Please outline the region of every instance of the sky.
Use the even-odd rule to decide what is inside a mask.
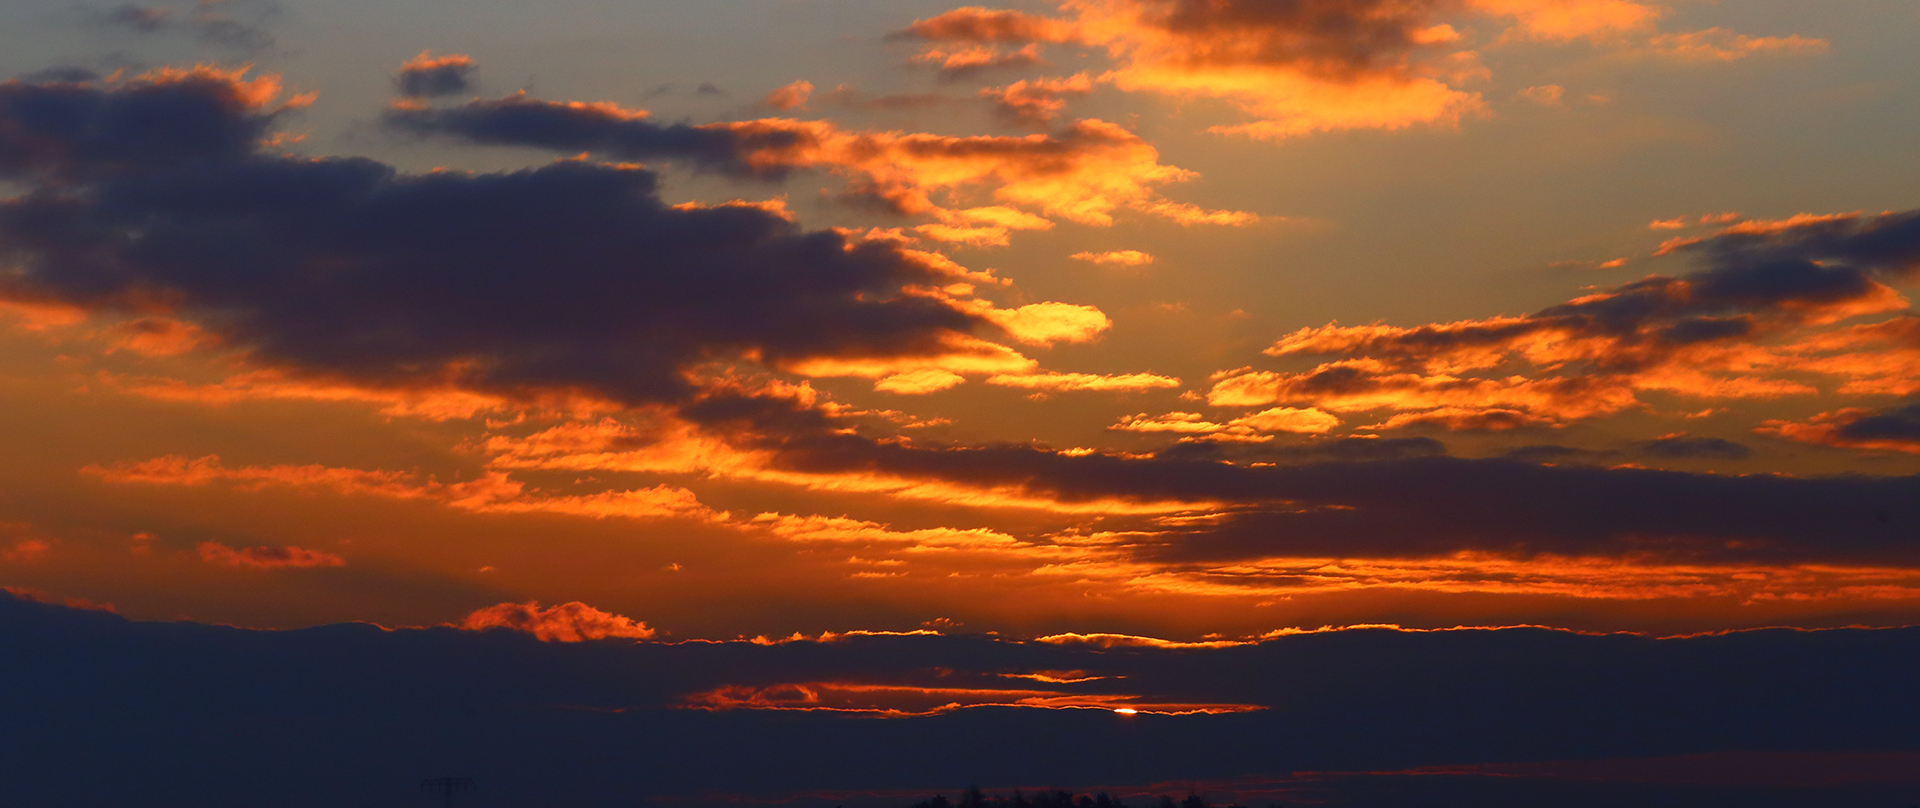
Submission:
[[[1185,685],[1151,692],[957,689],[882,670],[953,641],[1004,677],[1099,669],[1027,660],[1061,644],[1104,654],[1269,666],[1299,637],[1348,630],[1384,661],[1398,645],[1549,630],[1564,638],[1747,636],[1788,648],[1844,636],[1897,655],[1920,606],[1920,79],[1911,48],[1920,10],[1899,0],[1046,0],[966,7],[916,0],[718,0],[714,2],[239,0],[123,4],[14,0],[0,12],[0,307],[0,576],[24,623],[216,664],[364,623],[424,649],[510,641],[575,677],[597,662],[560,646],[637,647],[695,671],[634,703],[678,720],[824,709],[917,720],[1044,721],[1021,712],[1111,712],[1131,700],[1210,728],[1277,715],[1272,693]],[[1621,743],[1561,751],[1570,759],[1727,754],[1894,754],[1920,738],[1866,733],[1847,741]],[[1477,742],[1471,756],[1327,759],[1290,771],[1403,772],[1435,765],[1529,765],[1526,754]],[[760,652],[797,642],[838,660],[820,681],[759,681]],[[1639,682],[1732,663],[1710,646],[1620,675]],[[1137,788],[1181,779],[1143,767],[1076,780]],[[889,788],[954,789],[971,775],[930,771]],[[1000,786],[1046,786],[1044,773],[982,765]],[[1248,762],[1192,779],[1278,777],[1278,764]],[[202,648],[159,625],[241,633]]]

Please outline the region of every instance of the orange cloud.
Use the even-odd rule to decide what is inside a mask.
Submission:
[[[814,87],[810,81],[798,80],[770,92],[762,99],[762,103],[779,110],[788,111],[804,107]]]
[[[1183,434],[1207,434],[1225,430],[1227,425],[1208,421],[1200,413],[1182,412],[1172,412],[1157,416],[1149,416],[1146,412],[1122,417],[1119,422],[1108,428],[1114,430],[1140,432],[1165,432]]]
[[[1908,310],[1908,300],[1888,283],[1913,275],[1910,213],[1866,217],[1851,212],[1738,222],[1710,236],[1670,240],[1662,252],[1683,249],[1703,257],[1708,267],[1681,277],[1654,276],[1595,291],[1529,315],[1402,327],[1380,324],[1302,328],[1277,340],[1264,351],[1273,357],[1335,356],[1303,373],[1243,369],[1217,373],[1207,400],[1217,406],[1312,405],[1338,412],[1393,410],[1405,413],[1368,429],[1424,425],[1461,429],[1494,429],[1554,425],[1642,406],[1638,393],[1656,391],[1706,399],[1762,399],[1819,393],[1804,375],[1824,374],[1841,379],[1840,393],[1906,393],[1920,388],[1920,318],[1904,317],[1833,329],[1847,319]],[[1661,229],[1686,225],[1683,217],[1653,223]],[[1698,217],[1699,224],[1726,222],[1725,213]]]
[[[981,89],[978,94],[994,103],[998,112],[1005,117],[1024,124],[1043,125],[1048,123],[1065,108],[1066,99],[1091,94],[1095,84],[1085,72],[1067,78],[1022,80],[1003,87]]]
[[[83,467],[82,472],[115,483],[198,486],[218,482],[230,483],[241,490],[252,491],[272,487],[311,488],[324,489],[339,494],[364,494],[400,498],[424,497],[424,491],[405,482],[413,476],[402,472],[357,470],[316,465],[286,465],[262,467],[226,467],[215,454],[193,459],[169,455],[149,460]]]
[[[430,51],[422,51],[421,53],[401,64],[402,70],[429,70],[450,67],[472,67],[476,64],[471,57],[461,54],[449,54],[436,57],[432,55]]]
[[[1260,221],[1263,217],[1249,212],[1225,210],[1209,210],[1185,203],[1179,203],[1162,200],[1149,203],[1137,208],[1143,212],[1169,219],[1180,224],[1190,226],[1204,224],[1230,226],[1244,226]]]
[[[1304,374],[1255,371],[1235,372],[1218,379],[1206,398],[1214,406],[1256,406],[1275,403],[1307,404],[1337,412],[1355,412],[1379,409],[1400,410],[1431,410],[1441,408],[1510,408],[1555,418],[1576,419],[1618,412],[1638,404],[1631,387],[1617,379],[1602,377],[1569,377],[1534,380],[1521,378],[1484,379],[1386,372],[1384,366],[1363,359],[1325,364]]]
[[[539,495],[528,492],[524,484],[496,471],[470,481],[457,483],[416,482],[416,475],[400,472],[340,468],[317,465],[226,467],[216,455],[192,459],[176,456],[82,468],[82,472],[112,483],[191,486],[226,483],[242,491],[257,491],[272,487],[326,491],[339,495],[364,495],[403,500],[431,500],[468,512],[502,514],[546,513],[597,518],[687,518],[711,521],[726,521],[728,513],[712,511],[699,503],[691,491],[667,485],[581,495]]]
[[[943,335],[938,342],[939,351],[917,356],[845,357],[819,357],[778,363],[781,369],[803,376],[820,377],[849,376],[871,378],[893,377],[917,371],[936,370],[954,374],[979,373],[1018,373],[1033,370],[1039,363],[1011,348],[968,335]]]
[[[537,600],[524,603],[503,603],[474,611],[463,619],[458,628],[475,631],[500,627],[528,633],[545,642],[577,642],[610,638],[651,639],[657,632],[644,623],[594,608],[578,601],[542,608]]]
[[[1803,443],[1880,452],[1893,452],[1920,454],[1920,405],[1913,405],[1888,412],[1875,412],[1860,408],[1847,408],[1818,414],[1803,422],[1770,419],[1754,430],[1759,433],[1769,434]]]
[[[883,524],[841,517],[803,516],[764,513],[752,518],[751,524],[783,539],[800,542],[874,542],[911,545],[917,547],[944,547],[966,549],[1007,549],[1021,544],[1013,536],[984,528],[962,529],[945,527],[903,531],[896,531]]]
[[[938,687],[829,681],[782,684],[761,687],[730,685],[688,696],[687,707],[709,710],[743,709],[863,712],[880,718],[934,715],[971,707],[1015,707],[1041,709],[1097,709],[1173,715],[1254,711],[1265,708],[1255,705],[1157,702],[1126,694],[1080,694],[1050,690]]]
[[[1790,565],[1665,563],[1614,557],[1541,554],[1520,558],[1465,550],[1438,558],[1268,558],[1192,571],[1144,570],[1128,579],[1128,586],[1141,590],[1207,596],[1281,596],[1374,589],[1615,599],[1730,598],[1754,602],[1779,600],[1920,599],[1920,573],[1908,568],[1811,564]]]
[[[1141,266],[1152,264],[1155,259],[1150,254],[1135,250],[1120,250],[1118,251],[1095,252],[1085,251],[1073,254],[1069,257],[1076,260],[1082,260],[1102,265]]]
[[[757,169],[822,168],[849,176],[849,192],[880,201],[908,214],[951,215],[955,212],[933,201],[936,192],[983,188],[998,202],[1097,227],[1111,224],[1114,209],[1151,204],[1154,186],[1191,179],[1194,173],[1158,163],[1158,151],[1138,137],[1113,124],[1095,120],[1080,120],[1052,135],[955,137],[901,132],[846,132],[825,121],[767,120],[710,124],[701,128],[725,130],[754,146],[744,161]]]
[[[51,550],[52,544],[45,539],[29,537],[17,540],[12,546],[0,551],[0,561],[13,562],[29,562],[44,558]]]
[[[1161,186],[1194,178],[1193,172],[1160,163],[1157,149],[1121,126],[1094,119],[1080,119],[1046,135],[963,137],[893,131],[847,131],[828,121],[775,118],[696,125],[656,125],[645,121],[646,114],[611,105],[545,102],[521,95],[445,108],[395,109],[387,114],[388,125],[420,134],[446,134],[482,142],[576,149],[613,159],[680,158],[738,175],[773,179],[796,170],[820,170],[845,178],[841,198],[935,220],[916,229],[924,237],[980,245],[1001,244],[1010,229],[1043,229],[1058,219],[1096,226],[1111,226],[1115,211],[1131,209],[1162,215],[1184,215],[1193,222],[1244,220],[1249,214],[1168,209],[1157,195]],[[1020,97],[1033,104],[1077,91],[1082,82],[1067,78],[1056,82],[1026,84]]]
[[[790,485],[814,491],[882,494],[901,498],[977,507],[1027,509],[1060,513],[1120,514],[1169,513],[1218,507],[1213,501],[1140,500],[1116,497],[1067,500],[1028,492],[1015,484],[971,484],[906,476],[877,471],[811,472],[780,467],[772,449],[739,447],[683,421],[660,414],[659,421],[641,429],[609,419],[561,425],[526,437],[495,436],[484,444],[491,467],[502,469],[554,469],[578,472],[591,470],[699,474],[720,478]]]
[[[1513,409],[1458,407],[1444,407],[1431,410],[1397,414],[1381,423],[1359,427],[1370,430],[1387,430],[1421,426],[1431,426],[1452,431],[1479,431],[1494,432],[1525,428],[1551,427],[1557,428],[1565,425],[1551,418]]]
[[[1116,65],[1097,79],[1125,90],[1228,99],[1259,120],[1214,130],[1263,138],[1278,138],[1318,131],[1354,128],[1398,128],[1417,123],[1451,123],[1482,108],[1478,95],[1460,92],[1415,71],[1406,58],[1408,52],[1457,39],[1456,31],[1430,21],[1431,9],[1420,3],[1353,11],[1330,3],[1326,8],[1264,7],[1242,2],[1179,6],[1159,0],[1071,0],[1062,4],[1063,19],[976,8],[957,9],[911,25],[905,33],[927,40],[1057,42],[1104,48]]]
[[[1161,388],[1178,388],[1181,382],[1175,378],[1145,373],[1102,375],[1078,373],[1035,373],[1031,374],[1001,374],[986,378],[986,384],[1049,392],[1090,391],[1125,391],[1130,392]]]
[[[1061,0],[1057,17],[975,7],[956,9],[912,24],[901,34],[935,43],[920,59],[930,62],[949,57],[946,43],[963,43],[991,54],[1007,43],[1066,44],[1105,49],[1114,67],[1093,79],[1129,91],[1222,99],[1239,107],[1250,121],[1213,127],[1212,131],[1272,140],[1334,130],[1457,124],[1462,118],[1487,112],[1482,96],[1459,87],[1488,76],[1475,51],[1460,47],[1466,36],[1444,18],[1461,12],[1511,22],[1493,44],[1519,39],[1552,42],[1587,40],[1637,53],[1690,60],[1733,59],[1756,53],[1820,51],[1827,43],[1803,37],[1753,37],[1717,29],[1681,34],[1652,34],[1661,7],[1634,0],[1413,0],[1409,2],[1327,2],[1267,3],[1256,0],[1213,0],[1204,4],[1174,0]],[[1525,89],[1520,96],[1554,108],[1562,105],[1559,88],[1547,85]]]
[[[923,369],[887,376],[875,382],[874,390],[904,395],[919,395],[952,388],[965,382],[964,376],[941,369]]]
[[[236,374],[216,383],[200,385],[164,378],[102,375],[97,378],[107,387],[153,400],[224,407],[242,401],[269,400],[354,403],[374,405],[381,415],[440,421],[472,418],[488,414],[530,411],[558,413],[581,416],[618,409],[617,405],[577,395],[554,394],[523,402],[448,385],[440,387],[375,388],[343,382],[295,378],[276,370],[259,370]]]
[[[1652,37],[1640,52],[1652,56],[1689,61],[1732,61],[1755,55],[1778,54],[1822,54],[1830,47],[1827,40],[1794,35],[1778,37],[1750,36],[1716,27],[1694,32],[1660,34]]]
[[[41,333],[57,328],[79,324],[87,319],[89,314],[85,309],[58,303],[0,299],[0,317],[10,321],[11,326],[22,331]]]
[[[218,87],[233,100],[247,107],[266,110],[280,95],[283,88],[280,74],[262,73],[250,79],[244,77],[253,69],[252,65],[229,69],[208,65],[197,65],[188,68],[162,67],[138,75],[130,80],[108,80],[123,87],[158,86],[191,83],[203,83]],[[281,108],[305,106],[314,99],[309,95],[300,95],[283,102]]]
[[[1051,302],[1028,304],[1015,309],[998,309],[976,300],[969,309],[1000,328],[1017,341],[1033,345],[1048,346],[1055,342],[1083,343],[1093,341],[1103,332],[1111,328],[1112,322],[1103,312],[1091,306]]]
[[[198,555],[203,561],[231,566],[240,566],[262,569],[329,567],[345,566],[346,561],[338,555],[291,546],[265,546],[237,549],[213,542],[203,542],[197,546]]]
[[[399,69],[405,73],[426,73],[426,71],[438,71],[452,67],[474,67],[474,59],[464,54],[445,54],[445,56],[434,56],[430,50],[421,50],[420,55],[399,63]]]
[[[127,350],[147,356],[176,356],[216,342],[214,338],[193,324],[173,319],[149,317],[135,320],[118,325],[115,330],[121,333],[107,351]]]
[[[1920,317],[1902,316],[1880,322],[1850,326],[1801,339],[1780,349],[1796,369],[1838,377],[1845,380],[1837,392],[1848,395],[1910,395],[1920,391]]]
[[[1075,36],[1073,25],[1064,21],[1013,11],[970,6],[950,10],[934,17],[912,23],[904,33],[927,40],[956,40],[970,42],[1052,42],[1067,41]]]
[[[1254,644],[1251,640],[1215,640],[1184,642],[1142,636],[1110,633],[1063,633],[1034,638],[1036,642],[1060,645],[1088,645],[1103,648],[1154,648],[1169,649],[1192,648],[1223,648]]]
[[[956,48],[928,48],[910,60],[910,64],[926,65],[938,67],[944,77],[953,78],[993,69],[1030,67],[1042,63],[1038,44],[1030,44],[1013,51],[1004,52],[996,47],[976,45],[966,45]]]
[[[1210,421],[1197,413],[1173,412],[1157,416],[1141,413],[1124,417],[1107,428],[1118,431],[1174,433],[1192,436],[1205,435],[1217,440],[1260,442],[1271,440],[1271,432],[1289,432],[1311,434],[1323,434],[1340,425],[1341,421],[1338,417],[1316,409],[1283,408],[1270,409],[1221,423]]]
[[[1654,6],[1629,0],[1467,0],[1471,8],[1490,15],[1513,17],[1517,25],[1510,34],[1532,39],[1549,40],[1591,39],[1602,40],[1648,29],[1662,12]]]
[[[1229,423],[1234,426],[1245,426],[1264,432],[1289,432],[1313,434],[1325,433],[1340,425],[1340,418],[1313,408],[1301,409],[1281,407],[1266,410],[1237,418]]]

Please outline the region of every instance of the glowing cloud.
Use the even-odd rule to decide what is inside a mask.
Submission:
[[[402,131],[453,136],[477,142],[536,146],[573,154],[585,150],[606,158],[629,160],[683,159],[698,167],[748,177],[775,179],[795,170],[820,169],[847,177],[845,197],[911,214],[931,216],[950,228],[963,209],[935,202],[939,194],[981,192],[994,201],[1043,216],[1098,226],[1111,225],[1114,211],[1125,208],[1149,209],[1158,202],[1156,187],[1193,178],[1192,172],[1159,163],[1157,149],[1116,124],[1092,119],[1078,120],[1049,135],[960,137],[918,133],[843,130],[831,122],[776,118],[700,125],[654,124],[644,113],[606,105],[569,104],[512,96],[446,108],[389,109],[386,124]]]
[[[1795,376],[1807,372],[1832,374],[1846,380],[1843,390],[1904,393],[1917,380],[1905,361],[1920,344],[1909,316],[1837,329],[1828,327],[1850,318],[1906,310],[1909,302],[1887,282],[1902,282],[1920,267],[1920,216],[1909,212],[1867,217],[1858,214],[1800,215],[1786,220],[1740,222],[1714,234],[1661,248],[1699,254],[1708,267],[1682,277],[1653,276],[1591,293],[1525,317],[1503,317],[1410,327],[1329,325],[1297,330],[1265,350],[1274,357],[1339,356],[1306,372],[1262,371],[1246,368],[1216,374],[1208,400],[1217,406],[1254,406],[1272,403],[1309,404],[1336,411],[1421,410],[1427,414],[1398,416],[1378,428],[1421,424],[1478,430],[1543,425],[1604,415],[1640,406],[1638,391],[1660,391],[1705,399],[1764,399],[1818,392]]]
[[[1004,374],[992,376],[986,379],[987,384],[1049,392],[1088,391],[1140,391],[1161,388],[1178,388],[1181,382],[1175,378],[1144,373],[1104,375],[1076,373],[1038,373],[1034,374]]]
[[[1112,326],[1112,321],[1100,310],[1090,306],[1051,302],[1044,302],[1026,305],[1010,310],[982,307],[977,310],[982,317],[998,326],[1014,339],[1027,344],[1046,346],[1056,342],[1082,343],[1092,341]]]
[[[477,610],[466,616],[459,625],[461,629],[473,631],[502,628],[529,633],[544,642],[578,642],[611,638],[650,639],[657,633],[645,623],[597,609],[577,601],[544,608],[535,600],[522,603],[503,603]]]
[[[1754,431],[1805,443],[1880,452],[1895,452],[1920,454],[1920,404],[1909,405],[1878,412],[1857,408],[1848,408],[1816,415],[1804,422],[1769,420]]]
[[[1073,254],[1069,258],[1086,261],[1102,265],[1141,266],[1150,265],[1155,261],[1154,256],[1137,250],[1120,250],[1116,251],[1096,252],[1085,251]]]
[[[1092,92],[1094,84],[1087,74],[1081,73],[1064,79],[1038,79],[1022,80],[1003,87],[982,89],[978,95],[993,102],[999,114],[1014,121],[1031,125],[1043,125],[1048,123],[1065,108],[1066,99],[1086,95]]]
[[[739,709],[859,712],[878,717],[901,717],[935,715],[960,709],[980,707],[1009,707],[1039,709],[1089,709],[1178,715],[1244,712],[1265,709],[1257,705],[1172,703],[1155,702],[1130,694],[1079,694],[1062,691],[943,687],[829,681],[780,684],[761,687],[730,685],[688,696],[685,705],[693,709],[716,710]]]
[[[430,52],[425,51],[404,63],[395,79],[396,88],[402,96],[411,98],[453,95],[466,91],[471,87],[471,75],[478,69],[473,60],[466,55],[452,54],[435,57]]]
[[[941,369],[923,369],[887,376],[874,383],[874,390],[904,395],[919,395],[952,388],[965,382],[964,376]]]
[[[762,103],[775,109],[788,111],[803,108],[814,88],[813,83],[803,80],[799,80],[770,92],[762,99]]]

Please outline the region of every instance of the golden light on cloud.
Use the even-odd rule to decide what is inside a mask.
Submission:
[[[1085,251],[1073,254],[1071,258],[1102,265],[1139,266],[1151,265],[1154,261],[1154,256],[1137,250],[1119,250],[1099,252]]]
[[[1090,306],[1052,302],[1044,302],[1025,305],[1011,310],[994,308],[985,304],[971,309],[1001,328],[1016,341],[1034,345],[1047,346],[1057,342],[1083,343],[1091,341],[1112,327],[1112,320],[1098,309]]]
[[[606,612],[576,601],[543,608],[537,600],[523,603],[503,603],[477,610],[467,615],[459,624],[460,629],[475,631],[500,628],[529,633],[542,641],[553,642],[578,642],[611,638],[642,640],[653,638],[657,632],[642,622],[623,616]]]
[[[919,395],[952,388],[965,382],[967,377],[943,369],[929,368],[890,375],[877,380],[874,385],[874,390],[903,395]]]
[[[1078,709],[1171,715],[1219,714],[1259,711],[1263,706],[1244,704],[1158,703],[1132,694],[1076,694],[1059,691],[917,686],[830,681],[781,684],[762,687],[728,686],[688,696],[686,707],[707,710],[752,709],[845,712],[892,718],[934,715],[970,708],[990,707],[1056,710]]]
[[[1179,388],[1180,381],[1174,378],[1145,373],[1102,375],[1078,373],[1032,373],[1028,374],[1001,374],[988,377],[985,382],[991,385],[1013,387],[1044,392],[1100,391],[1115,392],[1128,392],[1160,389]]]
[[[1486,14],[1513,18],[1517,23],[1514,33],[1527,38],[1550,40],[1588,39],[1603,40],[1649,29],[1663,12],[1659,7],[1630,0],[1469,0],[1469,6]]]

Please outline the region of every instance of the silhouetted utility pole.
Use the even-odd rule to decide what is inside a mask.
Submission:
[[[468,778],[443,777],[424,780],[421,785],[422,791],[438,791],[443,795],[445,808],[452,808],[453,794],[457,791],[469,790],[474,788],[474,782]]]

